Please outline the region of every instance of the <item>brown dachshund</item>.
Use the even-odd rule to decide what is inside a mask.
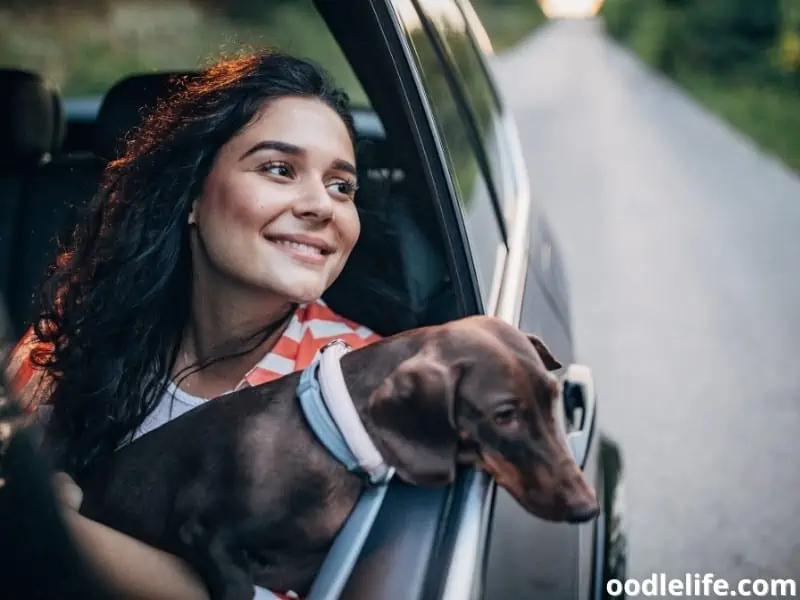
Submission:
[[[272,382],[217,398],[137,439],[95,468],[80,482],[84,491],[82,514],[186,559],[206,581],[213,598],[252,598],[254,585],[305,594],[333,541],[354,506],[364,485],[362,478],[350,472],[325,449],[308,426],[296,397],[299,372]],[[551,521],[584,522],[599,514],[596,496],[570,454],[557,418],[559,382],[549,371],[562,367],[540,340],[492,317],[469,317],[443,325],[408,331],[347,354],[340,363],[352,399],[376,447],[402,480],[415,485],[442,485],[453,481],[457,464],[474,464],[488,471],[528,512]]]

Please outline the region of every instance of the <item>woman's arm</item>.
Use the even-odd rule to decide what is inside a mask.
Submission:
[[[204,585],[181,560],[165,552],[158,550],[97,522],[89,520],[73,510],[67,509],[65,516],[68,525],[79,546],[83,549],[89,563],[116,593],[126,600],[208,600],[209,596]]]
[[[81,490],[67,474],[59,473],[54,480],[55,489],[61,500],[64,508],[62,514],[76,542],[82,550],[89,564],[121,600],[208,600],[208,594],[205,586],[183,561],[167,553],[149,546],[135,539],[82,516],[78,512],[82,498]],[[38,343],[32,328],[29,329],[12,352],[6,368],[6,378],[17,399],[34,419],[42,398],[49,396],[49,386],[45,371],[34,367],[30,358],[31,351]]]
[[[64,516],[73,536],[90,564],[120,598],[126,600],[208,600],[209,596],[205,586],[183,561],[165,552],[161,551],[97,522],[87,519],[77,512],[82,496],[79,488],[66,475],[58,474],[55,484],[65,506]]]

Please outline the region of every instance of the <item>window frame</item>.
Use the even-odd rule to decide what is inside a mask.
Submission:
[[[458,76],[459,69],[452,59],[450,51],[438,28],[432,23],[424,6],[424,0],[409,0],[415,9],[428,40],[431,44],[447,81],[449,89],[462,121],[466,125],[468,138],[491,199],[494,214],[505,246],[508,242],[508,228],[504,215],[502,197],[504,192],[502,188],[503,182],[496,181],[494,170],[484,142],[469,95]],[[457,0],[445,0],[451,2],[464,22],[465,28],[464,34],[465,40],[475,53],[494,102],[492,118],[492,127],[496,127],[498,132],[502,130],[501,109],[496,88],[487,74],[487,68],[481,57],[479,50],[475,47],[468,18]]]
[[[425,107],[427,119],[437,143],[438,154],[447,179],[450,196],[458,215],[462,243],[469,254],[475,289],[480,299],[481,310],[492,315],[497,305],[508,255],[508,231],[499,204],[499,200],[478,129],[462,90],[455,85],[453,64],[446,59],[447,52],[436,35],[432,37],[429,20],[416,0],[394,0],[386,2],[393,11],[405,50],[405,58],[412,69],[418,92]],[[492,250],[479,250],[468,225],[465,199],[460,192],[460,184],[452,168],[452,157],[439,113],[428,91],[427,78],[421,64],[412,32],[421,32],[435,57],[435,62],[443,72],[448,92],[460,122],[465,125],[471,153],[470,158],[474,160],[483,184],[490,199],[490,209],[498,234],[498,241]],[[478,258],[485,258],[492,253],[494,259],[486,273],[478,273]],[[498,125],[505,129],[505,123],[501,121]],[[460,11],[460,6],[454,5],[455,9]]]

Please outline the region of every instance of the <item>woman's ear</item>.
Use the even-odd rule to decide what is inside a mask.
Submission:
[[[397,368],[373,393],[369,400],[368,413],[377,433],[376,443],[385,455],[386,462],[395,467],[398,475],[404,480],[414,485],[437,485],[450,483],[455,476],[458,437],[453,423],[455,382],[451,370],[438,360],[423,351],[401,363]]]
[[[196,201],[192,201],[189,212],[187,220],[188,225],[196,225]]]

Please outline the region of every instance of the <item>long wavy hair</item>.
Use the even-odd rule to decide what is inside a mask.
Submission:
[[[355,133],[347,95],[335,86],[326,71],[313,63],[277,52],[266,53],[224,60],[191,77],[177,78],[175,94],[160,103],[129,139],[122,157],[109,163],[88,214],[60,252],[42,290],[35,334],[52,349],[34,354],[32,361],[47,371],[55,386],[49,400],[53,408],[45,436],[57,466],[78,479],[89,463],[108,454],[130,438],[155,407],[170,381],[181,339],[190,314],[192,273],[187,221],[192,201],[200,195],[218,150],[249,123],[268,102],[285,96],[313,97],[327,104],[342,118],[355,144]],[[223,360],[253,350],[282,324],[277,323],[214,360]]]

